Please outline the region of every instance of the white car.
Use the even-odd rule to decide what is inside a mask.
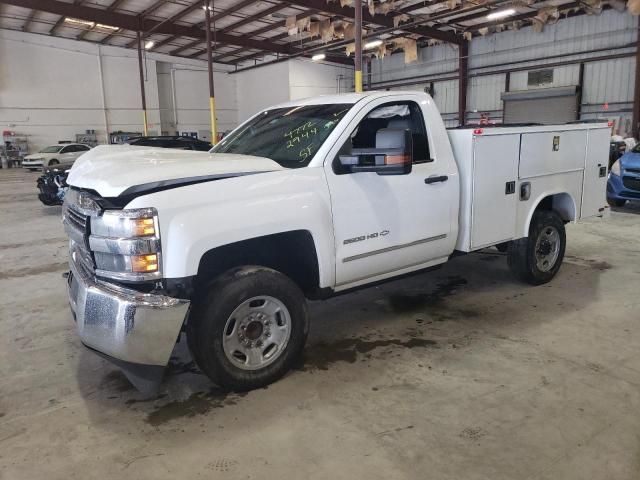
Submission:
[[[48,166],[60,165],[65,166],[71,166],[80,155],[90,150],[91,147],[83,144],[71,143],[66,144],[59,144],[46,147],[37,153],[25,156],[22,163],[23,168],[31,170],[38,170]]]

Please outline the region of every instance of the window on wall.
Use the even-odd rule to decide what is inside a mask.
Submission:
[[[528,86],[533,87],[549,85],[553,84],[553,69],[543,69],[545,70],[529,71],[528,74]]]

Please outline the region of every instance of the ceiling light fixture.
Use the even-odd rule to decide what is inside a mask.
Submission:
[[[147,41],[144,46],[145,49],[148,50],[152,48],[154,46],[155,42],[150,40],[151,41]]]
[[[120,30],[120,28],[109,25],[97,23],[95,26],[96,29],[98,29],[116,32]]]
[[[512,15],[516,13],[517,12],[513,9],[505,9],[507,10],[496,11],[498,12],[493,12],[487,15],[486,18],[490,20],[494,20],[504,18]]]
[[[312,61],[320,61],[325,59],[326,57],[327,56],[323,53],[318,54],[314,55],[311,57]]]
[[[374,40],[370,42],[365,43],[364,45],[364,49],[370,49],[375,48],[381,45],[382,45],[383,41],[379,39],[378,40]]]
[[[69,24],[82,26],[92,28],[95,26],[95,23],[93,22],[73,18],[69,17],[65,17],[64,22]]]
[[[208,9],[209,11],[213,11],[213,7],[211,6],[204,6],[203,4],[202,8],[203,10],[207,10]]]

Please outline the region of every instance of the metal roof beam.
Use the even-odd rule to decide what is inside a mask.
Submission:
[[[53,27],[52,27],[48,33],[50,35],[54,35],[57,29],[61,27],[64,21],[65,17],[69,16],[73,17],[73,15],[62,15],[56,22]],[[69,4],[71,7],[80,5],[84,0],[74,0],[73,4]],[[7,3],[11,3],[9,2],[4,2]]]
[[[0,0],[4,3],[28,9],[35,9],[41,11],[80,19],[109,25],[137,32],[140,28],[140,20],[138,16],[100,9],[83,5],[67,3],[59,0]],[[285,45],[278,45],[270,42],[253,40],[244,36],[235,36],[220,32],[216,32],[216,41],[222,44],[241,46],[284,54],[289,54],[289,47]],[[173,23],[164,23],[155,31],[160,34],[175,35],[205,40],[206,32],[194,26],[186,26]],[[160,22],[148,19],[144,21],[143,28],[155,28]],[[75,0],[79,2],[83,0]]]

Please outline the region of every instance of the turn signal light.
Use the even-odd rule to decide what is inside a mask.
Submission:
[[[154,272],[158,270],[158,258],[157,254],[151,254],[147,255],[139,255],[131,257],[131,263],[132,271],[142,273]]]
[[[150,218],[131,219],[132,225],[132,230],[133,236],[147,236],[156,234],[154,219]]]

